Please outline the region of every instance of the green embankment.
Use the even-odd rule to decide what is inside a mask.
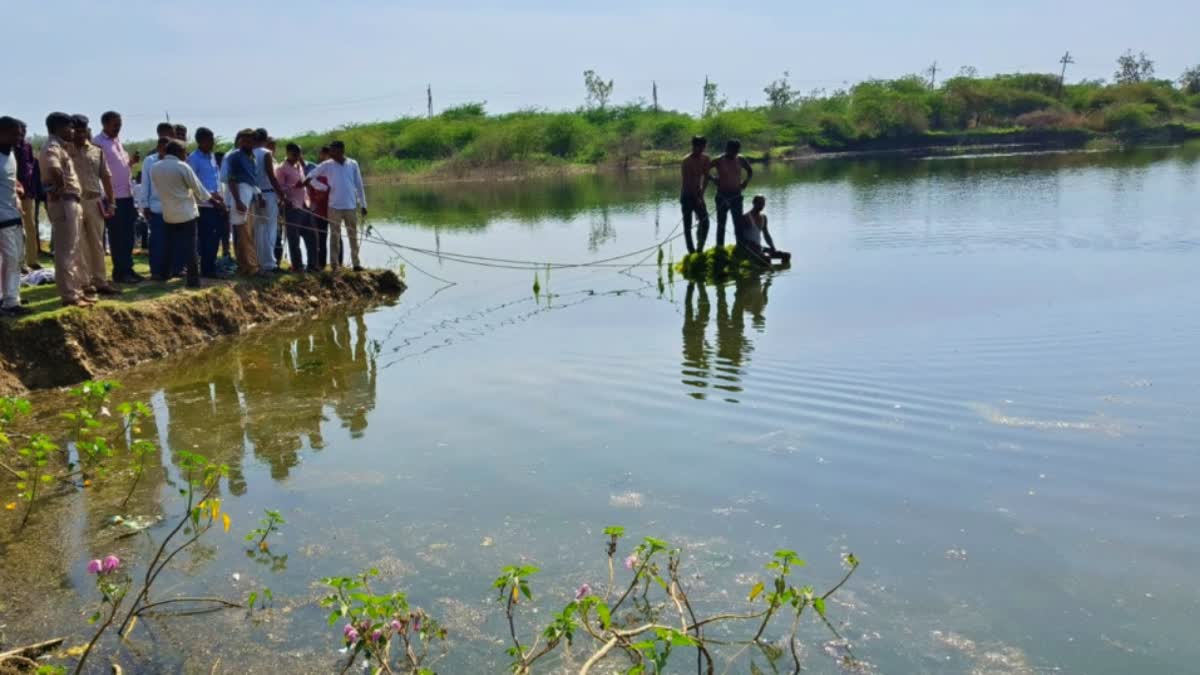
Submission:
[[[490,116],[481,104],[462,105],[430,118],[403,118],[388,122],[357,125],[292,138],[309,152],[336,137],[344,140],[367,174],[460,174],[483,171],[519,173],[537,168],[565,168],[600,165],[660,165],[674,163],[696,133],[707,136],[715,152],[730,138],[741,139],[750,158],[782,157],[831,152],[866,152],[982,145],[1025,145],[1045,147],[1079,147],[1104,138],[1123,143],[1172,142],[1200,135],[1200,97],[1163,80],[1122,84],[1080,83],[1059,88],[1057,75],[1015,74],[984,78],[956,77],[934,88],[918,77],[861,82],[848,90],[809,96],[793,95],[774,105],[727,110],[700,117],[635,104],[564,112],[526,111]]]

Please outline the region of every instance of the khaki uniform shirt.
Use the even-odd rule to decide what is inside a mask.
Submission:
[[[78,198],[82,197],[83,189],[73,160],[65,144],[56,137],[51,137],[45,144],[39,153],[38,159],[42,174],[43,183],[49,185],[49,175],[51,170],[56,169],[62,173],[63,179],[63,186],[61,192],[47,190],[47,197],[48,201],[56,201],[67,195],[73,195]]]
[[[88,200],[97,199],[105,196],[103,179],[107,178],[111,181],[111,176],[103,150],[89,141],[82,150],[73,143],[68,147],[82,187],[84,199]]]

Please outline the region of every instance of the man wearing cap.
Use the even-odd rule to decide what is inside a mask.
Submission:
[[[85,297],[83,290],[87,282],[79,262],[79,234],[82,217],[81,201],[83,189],[68,148],[73,140],[72,120],[69,115],[59,112],[49,114],[46,120],[48,139],[38,156],[42,182],[47,194],[47,212],[51,222],[54,247],[55,280],[62,304],[67,307],[88,308],[94,303]]]
[[[113,191],[110,174],[104,152],[90,141],[91,132],[88,117],[76,114],[72,116],[73,142],[69,148],[83,191],[81,203],[82,215],[80,238],[81,265],[88,280],[87,290],[104,295],[118,295],[119,291],[106,280],[104,249],[104,230],[106,218],[111,216],[110,206],[113,202]]]
[[[106,222],[113,269],[112,274],[113,280],[122,283],[138,283],[144,279],[134,272],[132,255],[135,237],[135,225],[137,218],[133,187],[131,161],[119,138],[123,123],[120,114],[114,111],[107,111],[101,115],[102,131],[93,138],[93,143],[103,151],[110,175],[113,192],[113,202],[108,205],[112,214]]]

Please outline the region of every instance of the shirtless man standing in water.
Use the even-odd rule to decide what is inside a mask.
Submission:
[[[724,233],[728,216],[732,211],[735,242],[741,242],[743,238],[744,222],[744,207],[743,192],[752,179],[753,169],[747,160],[739,155],[741,147],[740,140],[729,140],[724,155],[712,161],[710,169],[707,174],[707,179],[717,183],[718,189],[716,197],[717,221],[716,246],[724,247]],[[711,175],[712,168],[717,171],[716,178]],[[743,169],[745,173],[744,181],[742,177]]]
[[[704,152],[707,146],[707,140],[701,136],[697,136],[692,139],[692,152],[684,158],[681,165],[682,183],[680,202],[682,210],[684,232],[688,253],[703,252],[709,226],[709,219],[704,197],[708,181],[707,172],[711,164],[711,159]],[[698,246],[694,245],[692,232],[693,214],[696,220]]]

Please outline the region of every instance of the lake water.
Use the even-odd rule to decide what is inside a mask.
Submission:
[[[684,546],[697,601],[710,608],[739,609],[771,551],[791,547],[809,562],[799,576],[820,588],[837,581],[840,555],[852,550],[864,563],[829,611],[872,672],[1109,673],[1198,672],[1200,438],[1200,147],[1119,153],[827,162],[762,171],[753,189],[766,195],[775,241],[796,255],[792,270],[721,286],[694,286],[649,265],[542,271],[536,297],[532,272],[471,266],[407,251],[408,292],[393,306],[335,318],[307,318],[122,375],[126,394],[152,400],[165,459],[125,510],[128,515],[176,514],[174,450],[196,450],[230,463],[231,534],[211,533],[156,594],[216,594],[238,599],[265,585],[274,590],[276,610],[247,618],[244,612],[143,621],[121,656],[128,670],[149,672],[147,652],[166,670],[190,672],[334,672],[339,632],[325,626],[317,578],[378,566],[385,581],[448,622],[454,645],[442,673],[505,672],[502,616],[489,587],[500,566],[522,561],[540,566],[531,618],[545,622],[579,583],[605,580],[602,528],[613,523]],[[409,246],[471,255],[566,262],[609,258],[666,239],[678,222],[676,177],[667,173],[510,184],[375,188],[371,194],[376,233]],[[0,538],[0,632],[12,643],[87,632],[80,600],[94,597],[83,563],[111,551],[143,563],[152,551],[146,538],[113,539],[104,526],[125,491],[118,484],[53,501],[20,539]],[[266,508],[277,508],[288,521],[268,560],[247,555],[242,537]],[[836,652],[815,625],[805,630],[807,670],[837,673]],[[368,244],[369,263],[396,265],[395,250]],[[751,671],[745,657],[728,672]],[[664,255],[680,258],[680,239]]]

